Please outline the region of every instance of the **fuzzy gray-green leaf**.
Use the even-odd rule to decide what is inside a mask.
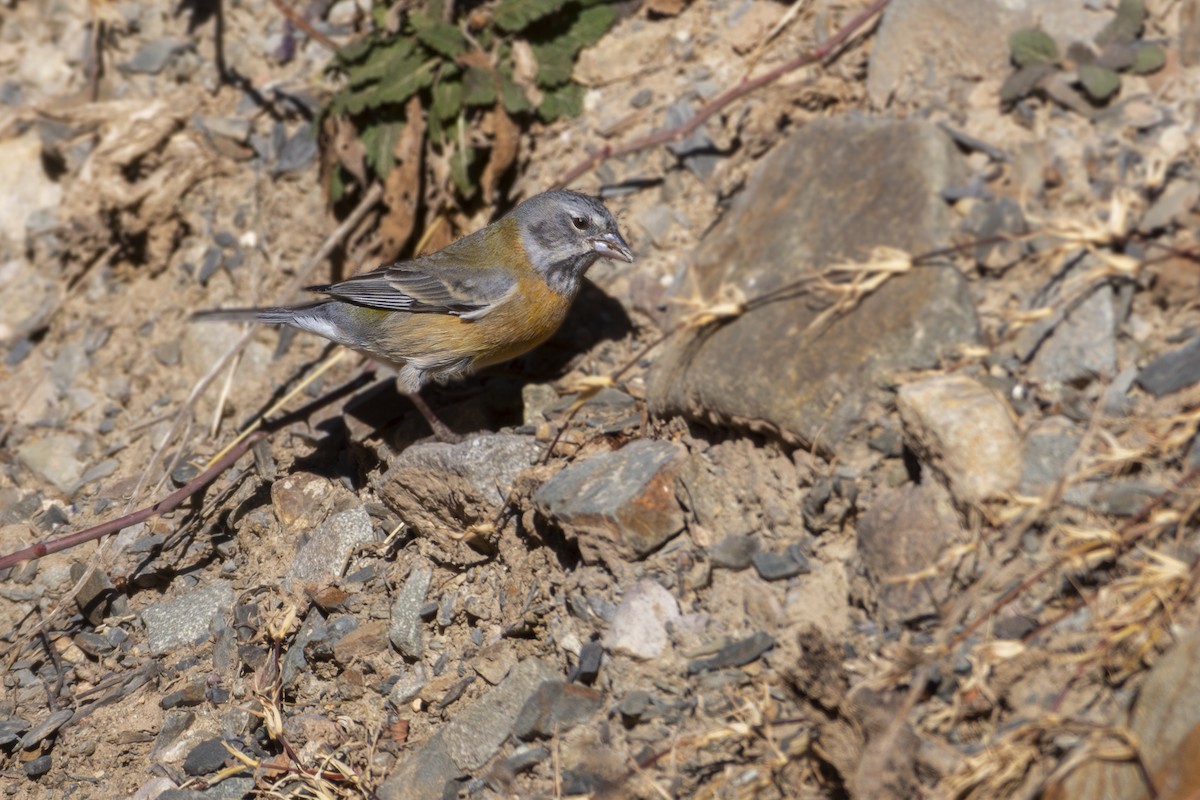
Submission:
[[[999,95],[1001,102],[1005,104],[1012,103],[1030,94],[1044,78],[1054,71],[1054,65],[1047,62],[1039,62],[1019,69],[1009,75],[1000,88]]]
[[[1052,63],[1058,60],[1059,54],[1057,45],[1053,39],[1041,29],[1035,28],[1029,28],[1013,32],[1009,38],[1009,46],[1013,61],[1020,67],[1026,67],[1038,63]]]
[[[1115,71],[1096,65],[1081,65],[1078,70],[1079,79],[1089,96],[1097,101],[1104,101],[1113,95],[1120,88],[1120,76]]]
[[[1114,42],[1131,42],[1135,40],[1142,28],[1146,14],[1145,6],[1142,0],[1120,0],[1116,15],[1097,36],[1095,40],[1097,44],[1104,45]]]
[[[1157,71],[1165,65],[1165,53],[1159,45],[1147,43],[1143,45],[1136,50],[1134,61],[1129,70],[1136,74],[1149,74]]]

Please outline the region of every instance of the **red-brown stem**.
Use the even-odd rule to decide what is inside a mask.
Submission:
[[[210,483],[231,466],[255,444],[272,433],[306,417],[314,411],[356,390],[372,376],[364,374],[296,411],[263,425],[261,429],[247,436],[210,467],[183,486],[157,503],[89,528],[46,542],[41,542],[0,557],[0,570],[8,569],[25,561],[40,558],[120,531],[130,526],[170,512]]]
[[[291,22],[313,40],[330,50],[336,52],[339,48],[338,44],[318,30],[284,0],[271,0],[272,4]]]
[[[888,5],[891,0],[876,0],[866,9],[857,15],[818,47],[755,78],[745,78],[700,108],[690,120],[676,127],[654,133],[617,146],[606,145],[569,171],[551,187],[564,187],[610,158],[622,156],[655,146],[687,138],[709,118],[740,98],[757,89],[762,87],[799,68],[825,59]]]

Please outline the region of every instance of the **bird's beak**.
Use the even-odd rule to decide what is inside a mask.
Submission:
[[[602,257],[614,259],[618,258],[627,262],[633,262],[634,258],[629,246],[617,232],[613,231],[597,236],[592,242],[594,250]]]

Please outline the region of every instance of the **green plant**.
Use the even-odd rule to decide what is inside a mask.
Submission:
[[[421,8],[412,8],[399,19],[382,3],[374,11],[375,32],[337,52],[329,69],[345,77],[345,84],[324,109],[323,124],[345,143],[347,136],[356,136],[362,147],[338,147],[337,164],[329,173],[329,195],[336,203],[351,181],[371,180],[361,164],[384,181],[397,162],[397,143],[423,151],[398,155],[448,165],[449,177],[461,200],[474,197],[482,181],[488,194],[515,157],[516,128],[537,118],[548,121],[580,114],[584,89],[570,78],[579,51],[598,40],[614,22],[614,9],[599,0],[504,0],[450,16],[443,0],[430,0]],[[423,126],[419,137],[402,138],[409,124]]]
[[[1010,55],[1017,69],[1006,79],[1000,91],[1001,102],[1010,104],[1042,88],[1053,98],[1075,107],[1087,106],[1084,98],[1069,85],[1075,80],[1092,103],[1105,103],[1119,90],[1122,73],[1146,74],[1158,71],[1165,62],[1165,54],[1160,45],[1138,39],[1145,23],[1146,11],[1142,0],[1121,0],[1115,16],[1094,40],[1094,46],[1075,41],[1068,47],[1065,59],[1061,58],[1057,43],[1039,27],[1015,31],[1009,38]]]

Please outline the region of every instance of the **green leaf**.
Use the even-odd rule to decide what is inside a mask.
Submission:
[[[389,174],[395,165],[394,146],[405,124],[399,122],[389,122],[381,124],[370,126],[361,134],[361,140],[366,151],[366,159],[378,177],[382,180]]]
[[[432,50],[448,58],[453,58],[467,51],[467,40],[461,31],[454,26],[441,21],[421,12],[414,12],[409,15],[409,20],[419,40]]]
[[[460,147],[452,154],[450,162],[451,168],[451,177],[461,195],[465,198],[473,197],[476,187],[470,175],[471,169],[476,159],[476,150],[469,147]]]
[[[498,27],[507,32],[513,32],[521,30],[531,23],[548,15],[560,9],[567,0],[501,0],[494,10],[493,20]]]
[[[1149,74],[1157,71],[1165,65],[1165,53],[1159,45],[1147,43],[1143,45],[1136,50],[1134,61],[1129,70],[1136,74]]]
[[[463,82],[463,103],[467,106],[489,106],[495,104],[496,94],[495,85],[491,74],[486,70],[476,67],[468,67],[464,73]]]
[[[1087,93],[1096,101],[1103,101],[1112,96],[1120,88],[1120,76],[1113,70],[1093,64],[1091,65],[1081,65],[1078,69],[1079,79]]]
[[[335,102],[341,101],[340,106],[344,112],[352,116],[360,114],[369,109],[376,109],[382,106],[401,104],[414,94],[430,85],[433,78],[433,68],[438,62],[432,59],[422,64],[418,62],[400,72],[393,80],[384,81],[360,91],[352,93],[343,100],[340,95],[335,98]]]
[[[434,145],[440,147],[447,141],[447,130],[444,122],[435,115],[430,114],[427,120],[426,141]]]
[[[574,65],[574,54],[569,41],[564,36],[545,44],[535,45],[532,49],[538,67],[536,81],[539,86],[546,87],[553,87],[561,85],[569,81]]]
[[[460,77],[456,75],[449,78],[445,77],[433,87],[432,96],[431,115],[440,120],[450,120],[456,117],[463,108],[463,85]]]
[[[1057,61],[1059,56],[1057,44],[1050,36],[1040,29],[1036,28],[1029,28],[1016,31],[1009,36],[1009,44],[1012,60],[1020,67],[1026,67],[1038,63],[1052,63]]]
[[[501,102],[508,113],[513,115],[525,113],[531,111],[533,107],[520,86],[512,79],[511,70],[500,69],[501,90]]]
[[[609,30],[617,15],[610,5],[601,5],[584,9],[572,26],[568,34],[576,46],[576,53],[581,49],[597,42]]]
[[[365,36],[340,48],[339,48],[334,57],[335,64],[339,67],[344,68],[363,60],[377,43],[372,37]]]
[[[1146,11],[1142,0],[1120,0],[1116,15],[1097,36],[1095,40],[1097,44],[1104,45],[1114,42],[1131,42],[1136,39],[1143,26]]]
[[[1033,92],[1041,81],[1055,70],[1053,63],[1039,62],[1021,68],[1010,74],[1001,87],[999,93],[999,98],[1003,104],[1009,104],[1017,101]]]
[[[576,117],[582,112],[584,91],[583,87],[577,84],[569,83],[551,92],[547,93],[538,109],[538,113],[545,121],[549,122],[562,117]]]
[[[401,74],[413,68],[411,61],[420,64],[420,55],[415,53],[416,48],[412,40],[405,38],[397,38],[374,48],[361,66],[351,68],[347,70],[348,87],[355,89],[377,82],[395,74]]]

